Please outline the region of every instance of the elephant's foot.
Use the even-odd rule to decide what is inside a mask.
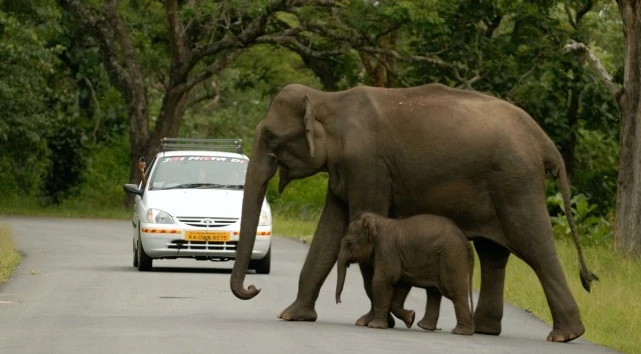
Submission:
[[[284,320],[291,321],[308,321],[312,322],[317,320],[317,314],[313,306],[314,305],[303,306],[305,305],[300,305],[296,302],[295,302],[279,314],[279,318]]]
[[[375,319],[371,321],[370,321],[368,325],[368,327],[372,328],[387,329],[388,327],[388,321],[386,320],[379,319]]]
[[[417,325],[421,328],[425,330],[432,331],[436,330],[436,326],[437,322],[435,319],[425,318],[422,319],[422,320],[417,323]]]
[[[409,327],[410,329],[413,324],[415,319],[415,312],[412,310],[407,310],[400,308],[395,308],[393,309],[392,310],[392,314],[397,318],[404,322],[408,329]]]
[[[553,329],[547,337],[547,341],[556,342],[568,342],[573,340],[581,336],[585,331],[583,324],[579,323],[578,325],[567,328],[561,329]]]
[[[479,334],[492,335],[499,335],[501,332],[501,320],[493,320],[474,314],[474,332]]]
[[[373,311],[371,311],[363,315],[357,320],[355,324],[358,326],[368,326],[374,319],[374,315]],[[387,327],[384,328],[394,328],[395,326],[395,321],[391,314],[388,313],[387,320]]]
[[[373,319],[374,318],[373,311],[371,311],[363,315],[357,320],[355,324],[358,326],[368,326],[368,325]]]
[[[407,328],[411,328],[412,324],[413,325],[415,318],[415,311],[411,310],[408,310],[404,319],[403,317],[402,319],[405,324]]]
[[[465,326],[457,325],[451,332],[452,334],[463,335],[473,335],[474,333],[474,328],[470,326]]]

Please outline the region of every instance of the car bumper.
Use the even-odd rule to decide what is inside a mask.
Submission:
[[[146,254],[150,257],[155,259],[190,258],[220,260],[233,260],[236,256],[236,248],[239,237],[239,230],[215,230],[229,232],[229,241],[190,241],[186,240],[186,235],[188,231],[204,231],[201,229],[179,228],[171,225],[162,226],[156,225],[146,225],[142,224],[140,230],[140,238]],[[270,249],[272,235],[271,226],[259,226],[251,257],[252,260],[262,259]]]

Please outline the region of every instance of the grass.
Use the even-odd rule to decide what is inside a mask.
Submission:
[[[22,200],[19,202],[5,202],[0,204],[0,215],[38,216],[43,217],[64,217],[87,218],[125,219],[131,218],[131,212],[122,208],[110,206],[108,207],[98,207],[88,202],[85,206],[81,203],[77,203],[65,205],[48,206],[44,206],[36,202],[29,200]]]
[[[558,240],[557,250],[569,285],[579,307],[586,331],[582,338],[626,353],[641,353],[641,341],[636,337],[641,330],[641,301],[636,301],[641,291],[641,262],[625,259],[615,253],[611,247],[605,246],[584,247],[584,252],[588,268],[599,277],[600,281],[593,282],[591,292],[586,292],[580,283],[577,253],[573,244],[568,240]],[[514,305],[525,309],[551,325],[551,315],[541,286],[534,272],[522,261],[515,257],[510,257],[506,273],[505,300]],[[478,284],[478,266],[475,270],[475,284]]]
[[[300,240],[309,244],[311,241],[316,227],[317,221],[311,221],[301,220],[277,214],[274,214],[273,233],[277,235]]]
[[[5,224],[0,224],[0,284],[2,284],[8,280],[16,266],[21,262],[21,256],[17,251],[16,252],[11,229]]]

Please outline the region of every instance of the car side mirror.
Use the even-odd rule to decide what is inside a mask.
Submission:
[[[133,194],[141,196],[143,195],[143,190],[139,189],[137,185],[135,184],[124,184],[123,187],[124,191],[127,193]]]

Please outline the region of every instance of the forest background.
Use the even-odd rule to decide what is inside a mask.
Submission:
[[[6,211],[19,206],[74,208],[102,213],[127,211],[122,184],[139,179],[134,165],[140,155],[152,156],[162,136],[201,138],[242,138],[249,156],[254,129],[276,92],[288,83],[302,83],[324,90],[338,90],[360,85],[403,87],[435,82],[485,92],[509,101],[527,110],[553,139],[564,156],[573,187],[574,201],[587,243],[608,242],[611,238],[619,158],[619,112],[614,98],[580,57],[563,49],[572,40],[587,44],[616,82],[622,83],[624,48],[621,15],[615,1],[370,1],[238,1],[113,1],[35,0],[22,2],[0,0],[0,204]],[[276,191],[276,180],[271,183],[267,198],[278,215],[313,221],[317,218],[324,199],[326,174],[293,183],[281,196]],[[551,183],[550,213],[554,216],[561,211]],[[563,221],[553,219],[563,235]]]
[[[583,291],[576,275],[576,252],[568,239],[569,231],[555,183],[548,183],[548,203],[560,257],[587,326],[586,338],[625,352],[641,352],[637,337],[641,304],[629,300],[641,291],[640,262],[633,257],[641,254],[641,150],[641,10],[637,0],[451,0],[163,0],[0,0],[0,214],[37,214],[129,218],[131,200],[123,193],[122,184],[140,181],[136,165],[139,156],[152,157],[162,137],[243,138],[245,153],[250,156],[253,132],[275,94],[288,83],[301,83],[323,90],[341,90],[360,85],[406,87],[435,82],[492,94],[524,108],[545,129],[563,155],[572,182],[573,209],[589,267],[602,279],[590,294]],[[271,181],[267,197],[274,210],[274,231],[296,237],[311,237],[324,200],[328,175],[319,175],[291,183],[282,195],[277,193],[277,177]],[[549,311],[536,276],[524,263],[511,256],[506,283],[506,299],[550,322]],[[0,281],[6,280],[19,258],[5,229],[0,227]]]

